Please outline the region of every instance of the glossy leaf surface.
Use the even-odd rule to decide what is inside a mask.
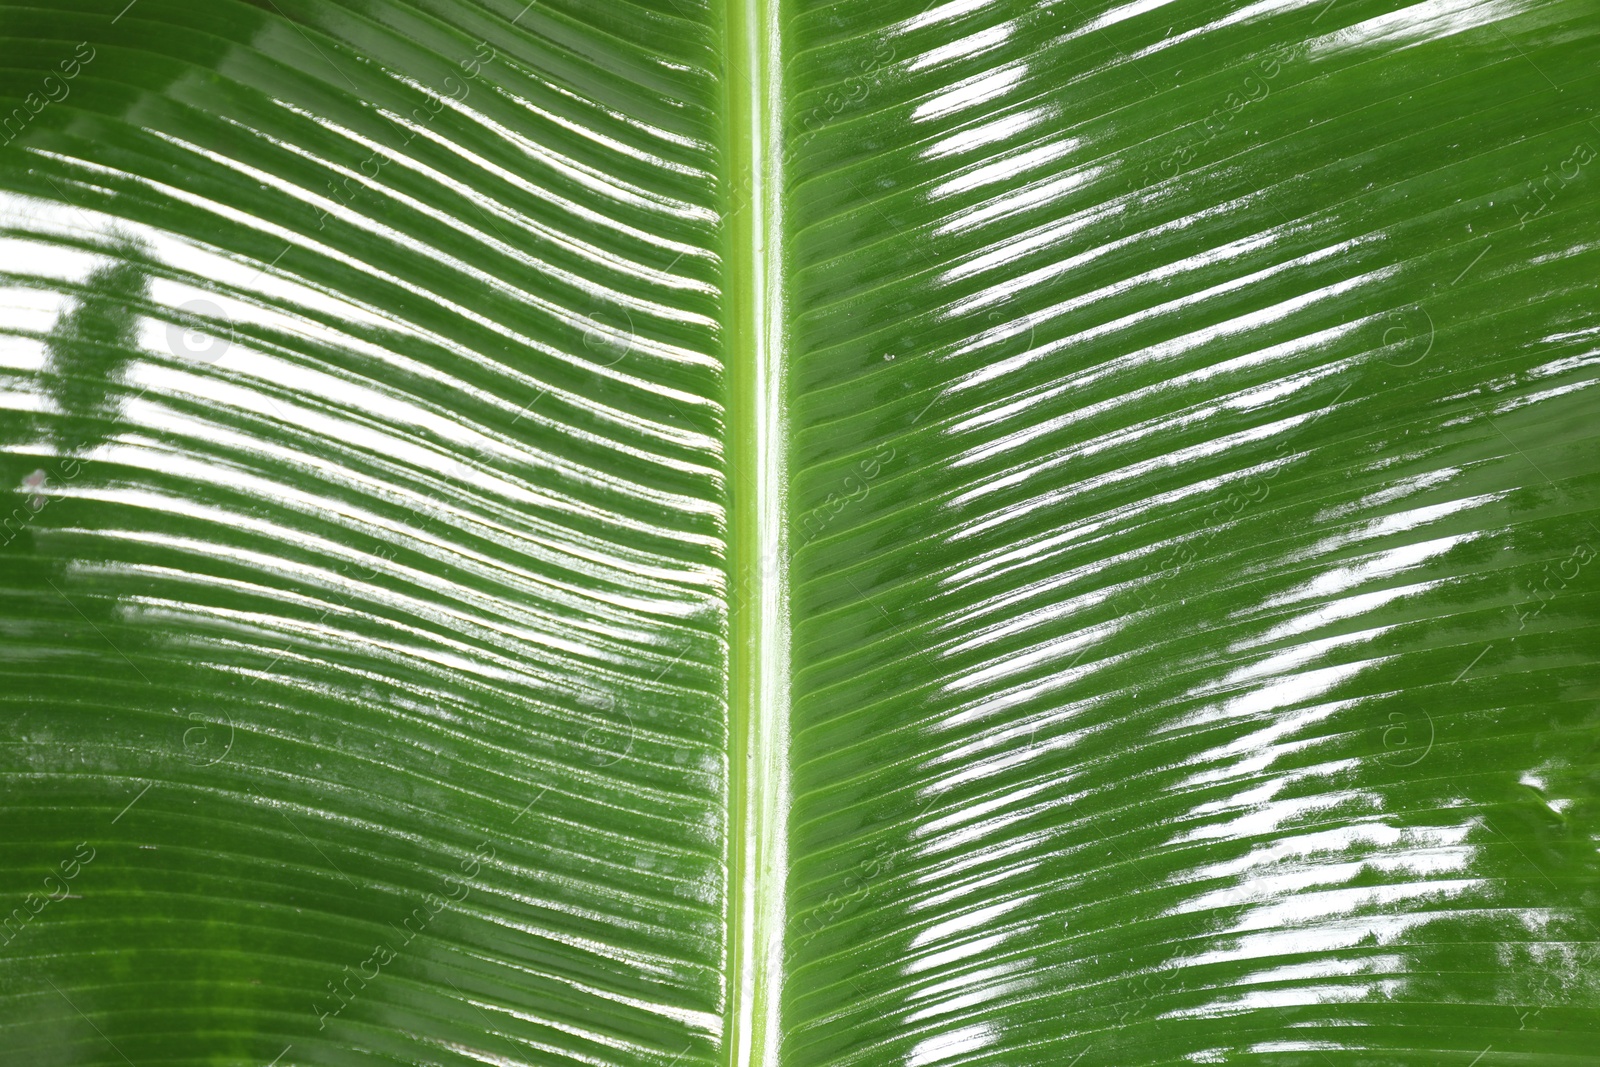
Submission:
[[[74,0],[50,7],[0,2],[0,275],[1,606],[0,1050],[31,1065],[702,1064],[817,1065],[1590,1064],[1598,1039],[1595,399],[1600,25],[1584,0],[1046,3],[344,0]]]

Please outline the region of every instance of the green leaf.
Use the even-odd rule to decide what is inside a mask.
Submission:
[[[23,1067],[351,1067],[374,1064],[1085,1067],[1210,1063],[1351,1067],[1589,1064],[1600,1035],[1600,702],[1597,404],[1600,26],[1587,2],[858,0],[68,0],[50,7],[0,1],[0,251],[0,1049]]]

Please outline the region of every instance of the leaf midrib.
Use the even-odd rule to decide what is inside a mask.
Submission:
[[[724,1031],[729,1067],[776,1067],[787,861],[789,631],[785,523],[785,454],[781,208],[781,71],[776,0],[728,0],[724,10],[728,181],[721,190],[720,213],[725,220],[723,252],[728,373],[729,579],[729,744],[727,953]]]

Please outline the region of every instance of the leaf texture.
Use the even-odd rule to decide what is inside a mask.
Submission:
[[[800,3],[791,12],[794,475],[796,679],[787,1064],[999,1065],[1572,1063],[1593,1059],[1597,997],[1595,886],[1595,357],[1595,24],[1588,4],[1176,3]]]
[[[23,912],[6,939],[0,1034],[8,1062],[39,1064],[669,1063],[721,1040],[726,754],[722,364],[718,348],[718,84],[708,17],[666,5],[190,3],[5,8],[9,92],[65,85],[4,151],[6,487],[14,517],[3,552],[6,898]],[[35,914],[28,898],[64,860],[80,870]]]
[[[1595,438],[1599,29],[1589,0],[1164,0],[481,0],[70,0],[49,7],[0,1],[0,433],[0,1050],[24,1067],[372,1064],[1105,1067],[1205,1063],[1352,1067],[1592,1064],[1600,1019]],[[779,991],[748,985],[747,945],[781,944]],[[745,804],[777,781],[783,804],[754,818]],[[770,28],[767,71],[738,38]],[[776,1050],[751,1034],[773,1012]]]

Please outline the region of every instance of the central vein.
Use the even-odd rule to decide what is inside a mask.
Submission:
[[[724,190],[726,218],[725,294],[729,396],[730,533],[730,773],[727,1046],[729,1067],[776,1067],[787,859],[789,637],[785,524],[785,477],[781,247],[781,93],[776,0],[727,0],[726,104],[730,185]]]

